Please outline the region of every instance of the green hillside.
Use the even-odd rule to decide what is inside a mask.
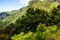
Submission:
[[[6,18],[7,19],[2,20],[2,27],[0,29],[0,39],[3,40],[60,40],[60,2],[55,2],[57,1],[53,2],[49,2],[45,1],[41,2],[42,1],[38,2],[40,1],[35,2],[34,0],[32,1],[30,1],[28,6],[24,7],[19,10],[8,12],[7,13],[12,15]]]

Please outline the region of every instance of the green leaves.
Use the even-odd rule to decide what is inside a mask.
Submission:
[[[57,7],[55,8],[52,8],[52,10],[49,12],[43,9],[39,9],[39,8],[33,8],[33,7],[28,8],[26,12],[26,15],[23,16],[21,18],[18,18],[15,23],[15,24],[12,24],[8,26],[8,29],[10,29],[11,26],[11,29],[12,29],[11,37],[13,34],[14,36],[12,38],[13,40],[46,40],[46,34],[45,33],[50,34],[50,33],[53,33],[56,32],[58,26],[60,27],[60,24],[59,21],[60,21],[60,8],[59,8],[60,6]],[[14,35],[14,34],[17,34],[17,35]],[[31,31],[30,33],[29,31]],[[17,15],[18,16],[19,14]],[[13,30],[12,27],[13,27]],[[13,26],[14,26],[14,27]]]
[[[46,36],[45,33],[38,32],[34,33],[33,32],[29,32],[25,34],[23,32],[19,33],[21,34],[15,35],[12,37],[10,38],[13,40],[46,40]]]

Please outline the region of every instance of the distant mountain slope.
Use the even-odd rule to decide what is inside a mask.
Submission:
[[[2,27],[0,28],[3,28],[4,26],[4,28],[8,26],[9,24],[14,23],[15,23],[16,20],[23,15],[25,15],[25,13],[27,9],[27,7],[24,7],[19,10],[15,10],[11,12],[8,12],[6,13],[11,15],[3,20],[2,21]]]
[[[7,12],[3,12],[1,13],[0,14],[0,20],[4,19],[9,16],[11,15],[6,13]]]

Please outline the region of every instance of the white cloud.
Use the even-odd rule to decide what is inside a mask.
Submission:
[[[19,0],[19,4],[21,5],[25,5],[23,6],[28,5],[29,0]]]

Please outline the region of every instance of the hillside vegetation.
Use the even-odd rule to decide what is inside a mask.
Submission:
[[[2,25],[5,25],[1,28],[0,33],[0,39],[3,40],[60,40],[60,6],[58,2],[51,2],[53,3],[49,2],[37,2],[36,4],[36,2],[32,4],[27,6],[26,8],[23,8],[23,11],[21,8],[19,12],[18,12],[13,16],[9,17],[2,21],[4,24]]]

